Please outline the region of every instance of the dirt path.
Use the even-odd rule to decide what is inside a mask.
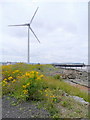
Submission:
[[[67,82],[71,85],[76,87],[83,91],[88,92],[90,92],[90,88],[77,84],[69,81],[65,81]]]

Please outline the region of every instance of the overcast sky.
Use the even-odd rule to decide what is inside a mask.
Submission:
[[[63,63],[70,62],[77,63],[75,62],[82,63],[88,63],[88,0],[63,0],[63,2],[59,0],[55,0],[48,2],[44,2],[45,0],[34,0],[23,0],[1,0],[0,3],[0,28],[1,26],[0,33],[0,61],[6,62],[7,61],[23,62],[27,62],[27,55],[28,31],[27,27],[8,27],[8,25],[29,23],[37,7],[39,6],[39,8],[35,16],[31,25],[31,27],[39,39],[41,43],[38,43],[38,42],[30,30],[30,62],[33,63]]]

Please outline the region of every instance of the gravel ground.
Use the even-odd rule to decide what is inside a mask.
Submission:
[[[34,104],[33,101],[25,102],[21,103],[17,105],[12,104],[15,103],[16,101],[16,99],[8,97],[9,96],[4,96],[2,99],[2,118],[49,118],[50,115],[49,114],[45,109],[37,108],[38,104],[38,101],[37,104]],[[13,100],[13,103],[12,102]]]

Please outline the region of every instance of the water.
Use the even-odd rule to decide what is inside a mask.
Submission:
[[[77,70],[82,71],[90,72],[90,66],[87,66],[83,67],[82,68],[80,67],[75,68],[77,67],[66,68],[69,69],[73,69]]]

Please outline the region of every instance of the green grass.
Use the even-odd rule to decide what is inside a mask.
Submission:
[[[59,79],[55,79],[52,77],[45,77],[45,81],[47,81],[47,86],[52,89],[57,89],[57,88],[62,90],[69,94],[70,95],[74,96],[78,96],[84,99],[84,100],[88,102],[89,101],[88,94],[89,93],[83,92],[82,92],[79,88],[72,86],[67,83],[63,81],[57,80]]]

